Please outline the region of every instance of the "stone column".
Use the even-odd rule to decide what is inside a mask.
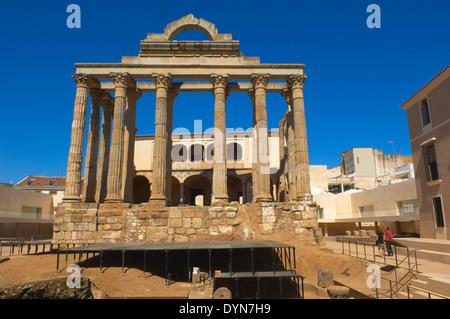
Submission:
[[[257,155],[256,162],[256,173],[258,186],[257,193],[254,199],[257,202],[268,202],[272,201],[270,185],[270,167],[268,149],[268,134],[267,123],[266,100],[266,89],[270,75],[268,74],[251,74],[251,81],[254,91],[255,108],[254,109],[255,122],[254,133],[256,131],[256,142]]]
[[[168,204],[173,204],[172,191],[172,165],[173,163],[171,155],[173,145],[172,141],[173,123],[173,105],[176,98],[178,94],[175,90],[168,90],[167,107],[167,136],[166,157],[167,163],[166,186],[166,196]]]
[[[133,203],[133,196],[132,192],[133,184],[133,179],[135,175],[134,156],[136,128],[136,107],[137,101],[142,95],[142,93],[135,89],[127,89],[127,103],[124,120],[124,149],[123,172],[123,181],[122,186],[123,202]]]
[[[185,204],[184,197],[184,182],[180,182],[180,203],[178,204],[182,205]]]
[[[287,133],[287,164],[288,172],[287,177],[288,183],[287,187],[289,192],[287,198],[290,201],[297,201],[296,171],[295,173],[296,166],[295,162],[296,142],[294,132],[293,118],[292,105],[292,94],[291,90],[284,90],[282,95],[285,99],[288,106],[288,110],[286,119]]]
[[[75,101],[74,106],[74,115],[72,124],[71,141],[69,153],[67,170],[65,194],[63,198],[63,202],[77,202],[81,201],[81,182],[82,158],[84,143],[86,115],[88,102],[89,84],[92,80],[89,75],[80,73],[81,74],[71,74],[77,84]]]
[[[156,87],[156,100],[155,123],[155,132],[152,167],[152,191],[150,201],[156,204],[166,205],[167,203],[166,191],[167,171],[167,161],[166,157],[167,151],[167,122],[168,94],[168,90],[172,82],[171,74],[152,74]]]
[[[82,197],[84,202],[95,202],[96,181],[98,152],[99,144],[99,133],[100,111],[100,106],[103,90],[94,88],[90,89],[91,103],[91,111],[89,125],[88,140],[86,154]]]
[[[110,157],[107,186],[107,195],[105,202],[110,203],[119,202],[123,202],[122,193],[122,179],[123,169],[124,147],[124,118],[126,106],[127,94],[127,87],[131,78],[128,73],[112,73],[111,74],[115,87],[115,102],[113,120],[113,125]]]
[[[297,199],[301,201],[306,199],[307,200],[311,199],[310,179],[309,170],[309,160],[307,139],[303,93],[303,85],[306,79],[306,75],[291,75],[287,81],[288,85],[292,92],[292,106],[294,127],[295,143],[295,174],[297,178],[296,182],[297,194]]]
[[[226,102],[227,94],[226,89],[229,77],[228,74],[223,75],[211,74],[210,79],[213,86],[213,92],[215,100],[214,109],[214,153],[212,193],[212,202],[228,201],[227,180],[226,146]]]
[[[111,132],[111,124],[112,114],[114,106],[114,100],[108,95],[110,98],[103,101],[102,104],[102,121],[100,143],[99,149],[98,168],[97,175],[96,198],[96,202],[100,203],[104,202],[106,196],[107,190],[107,183],[109,162],[110,154]]]
[[[248,93],[252,103],[252,112],[253,116],[252,123],[253,130],[252,131],[252,155],[251,159],[252,165],[252,201],[255,201],[256,195],[257,193],[258,195],[258,186],[257,163],[257,135],[255,115],[256,114],[255,105],[255,94],[254,89],[250,89]]]

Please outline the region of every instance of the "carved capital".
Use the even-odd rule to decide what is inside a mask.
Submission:
[[[90,75],[83,73],[75,73],[71,75],[74,79],[77,85],[82,85],[87,86],[92,82],[92,78]]]
[[[127,92],[127,97],[130,98],[135,99],[137,101],[142,95],[142,93],[137,89],[128,89]]]
[[[176,90],[170,89],[168,91],[167,98],[168,96],[168,101],[171,103],[173,103],[175,99],[178,95],[178,92]]]
[[[115,72],[111,72],[110,75],[112,79],[114,84],[117,88],[117,86],[127,87],[132,78],[128,72],[121,73]]]
[[[253,102],[254,102],[255,94],[255,92],[253,88],[251,88],[250,90],[249,88],[248,95],[252,101]]]
[[[251,82],[253,86],[254,89],[263,88],[265,89],[267,86],[269,81],[270,75],[271,74],[251,74]]]
[[[102,100],[102,95],[103,97],[104,92],[102,89],[96,88],[91,88],[89,91],[91,97],[91,101],[92,101],[95,103],[100,104]]]
[[[292,94],[291,90],[289,89],[284,89],[281,94],[285,99],[286,103],[289,105],[291,104]]]
[[[306,74],[302,74],[300,75],[290,75],[287,81],[288,88],[295,89],[299,88],[303,90],[303,86],[307,77]]]
[[[226,88],[227,85],[229,80],[229,75],[227,74],[211,74],[210,76],[210,80],[212,84],[214,89],[219,88]]]
[[[154,73],[153,72],[152,77],[156,86],[156,88],[162,88],[167,89],[171,86],[172,82],[172,78],[170,74],[169,73],[165,74],[159,73]]]

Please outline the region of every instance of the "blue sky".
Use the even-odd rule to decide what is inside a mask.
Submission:
[[[334,166],[340,163],[340,152],[356,147],[371,147],[381,149],[386,153],[411,154],[405,110],[398,107],[450,62],[450,2],[446,0],[420,1],[349,0],[341,1],[324,0],[310,1],[155,1],[57,0],[51,1],[10,1],[3,3],[0,13],[0,27],[2,74],[0,81],[1,106],[0,127],[0,182],[17,182],[28,175],[66,175],[75,92],[75,84],[70,75],[75,72],[74,62],[120,62],[122,56],[136,56],[139,52],[139,42],[146,38],[147,33],[162,33],[167,24],[191,13],[215,24],[220,33],[231,33],[245,56],[259,56],[262,63],[303,63],[308,77],[304,90],[307,127],[311,164]],[[192,131],[196,120],[202,120],[204,129],[213,126],[213,96],[208,94],[180,94],[175,103],[174,127],[185,127]],[[251,104],[246,94],[231,94],[227,102],[227,127],[248,129],[251,124]],[[154,94],[146,94],[138,102],[137,120],[138,134],[154,134]],[[276,128],[287,107],[279,94],[269,94],[267,100],[268,128]],[[372,3],[379,4],[381,11],[381,29],[369,29],[366,24],[367,6]],[[81,11],[81,29],[69,29],[66,24],[68,4],[79,4]],[[178,35],[175,39],[204,40],[205,36],[201,32],[189,31]]]

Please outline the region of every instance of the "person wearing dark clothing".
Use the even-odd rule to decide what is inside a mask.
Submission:
[[[389,256],[393,256],[393,253],[391,245],[389,242],[390,241],[393,239],[392,233],[389,229],[389,227],[386,227],[385,229],[384,236],[384,240],[385,242],[388,255]]]
[[[379,255],[383,256],[384,254],[384,246],[383,233],[380,231],[378,231],[377,234],[377,239],[376,244],[378,248],[378,251]]]

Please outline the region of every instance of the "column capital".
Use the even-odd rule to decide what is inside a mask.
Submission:
[[[289,112],[291,110],[292,96],[292,94],[291,89],[284,89],[281,94],[285,99],[286,102],[289,108]]]
[[[287,81],[287,84],[288,88],[292,89],[296,89],[298,88],[303,89],[303,86],[307,77],[307,75],[305,74],[297,75],[290,75]]]
[[[248,96],[251,98],[252,102],[254,102],[255,94],[255,90],[252,88],[250,88],[248,92]]]
[[[270,76],[270,74],[251,74],[251,79],[250,79],[254,89],[263,88],[265,89],[268,84]]]
[[[171,88],[172,82],[172,77],[170,73],[162,74],[164,73],[154,73],[153,72],[152,77],[157,88],[160,88],[169,89],[170,86]]]
[[[104,92],[102,89],[96,88],[91,88],[89,91],[91,98],[91,100],[100,104],[102,100]]]
[[[169,89],[168,92],[168,101],[171,103],[173,103],[175,99],[178,95],[178,92],[177,91],[173,89]]]
[[[103,108],[104,109],[111,110],[111,112],[114,108],[114,105],[115,101],[113,97],[110,94],[106,93],[102,95],[102,100],[101,105]]]
[[[129,73],[127,72],[120,73],[118,72],[111,72],[110,75],[112,79],[115,86],[118,87],[127,87],[131,80],[132,79]]]
[[[210,81],[213,86],[213,89],[220,88],[226,88],[227,85],[229,80],[229,74],[210,74]]]
[[[129,88],[128,90],[127,88],[127,97],[130,98],[136,99],[136,101],[142,96],[142,92],[141,91],[137,89],[133,89]]]
[[[81,73],[73,73],[72,76],[74,79],[78,87],[79,86],[87,86],[91,83],[93,79],[92,78],[89,74]]]

